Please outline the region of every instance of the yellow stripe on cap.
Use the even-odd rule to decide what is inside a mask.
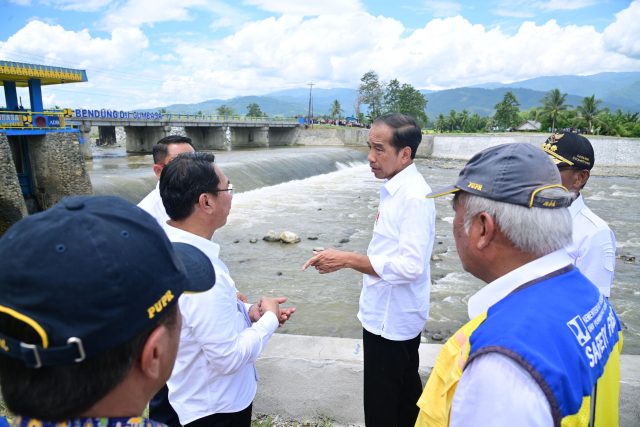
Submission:
[[[567,188],[560,184],[554,184],[552,185],[543,186],[541,187],[536,189],[532,192],[529,204],[528,208],[529,207],[530,209],[533,205],[533,202],[536,194],[541,191],[546,189],[553,188],[560,188],[565,190],[566,191],[570,191]]]
[[[563,157],[548,149],[544,147],[542,147],[543,150],[551,156],[555,164],[557,164],[561,162],[567,163],[569,166],[573,166],[574,164],[573,162]],[[559,162],[555,161],[559,159]]]
[[[438,193],[434,192],[430,193],[425,196],[427,198],[435,198],[440,197],[445,195],[454,193],[460,191],[460,189],[458,188],[454,188],[441,192]]]
[[[34,320],[27,316],[17,312],[10,308],[0,305],[0,312],[8,314],[10,316],[27,324],[33,329],[37,332],[41,339],[43,348],[48,348],[49,343],[47,334],[45,330]]]

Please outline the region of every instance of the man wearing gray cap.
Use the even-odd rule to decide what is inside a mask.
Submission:
[[[121,198],[106,196],[67,197],[47,211],[29,216],[14,224],[0,239],[0,388],[7,407],[13,415],[11,426],[141,427],[162,426],[158,423],[141,417],[149,399],[164,384],[171,373],[177,353],[181,323],[178,299],[184,292],[205,292],[215,285],[215,272],[204,253],[189,245],[171,243],[155,220],[147,213]]]
[[[594,151],[589,139],[575,133],[566,132],[551,135],[542,146],[543,150],[547,152],[560,171],[563,186],[578,195],[569,208],[573,224],[573,232],[572,241],[566,250],[572,258],[574,263],[586,277],[594,283],[606,297],[609,297],[614,276],[615,265],[616,245],[615,235],[604,220],[599,217],[588,208],[581,193],[590,176],[590,172],[594,165]]]
[[[456,247],[464,269],[488,284],[469,299],[468,309],[471,320],[454,334],[443,347],[418,404],[420,412],[416,426],[556,426],[568,424],[579,426],[618,426],[619,362],[622,340],[619,319],[606,299],[573,264],[564,247],[571,241],[571,218],[567,208],[575,197],[562,186],[558,170],[542,149],[528,144],[506,144],[489,148],[472,157],[461,172],[455,186],[427,195],[433,197],[455,193],[453,231]]]

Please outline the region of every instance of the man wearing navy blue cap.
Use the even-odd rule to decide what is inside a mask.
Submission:
[[[0,387],[4,401],[13,415],[11,426],[52,426],[59,422],[69,426],[97,427],[155,426],[160,424],[140,417],[150,398],[167,380],[175,363],[181,322],[178,299],[184,292],[204,292],[215,284],[215,272],[203,253],[189,245],[172,245],[155,220],[145,212],[121,198],[105,196],[67,197],[47,211],[26,217],[12,226],[0,240]]]
[[[542,149],[528,144],[505,144],[486,149],[472,157],[460,173],[457,181],[452,187],[426,195],[431,198],[454,193],[453,235],[463,268],[487,284],[468,300],[470,321],[456,332],[443,346],[418,404],[420,412],[416,426],[517,426],[521,427],[570,425],[604,427],[618,425],[619,359],[622,343],[620,323],[615,312],[606,299],[572,263],[571,258],[564,248],[571,240],[571,218],[568,209],[575,196],[561,185],[560,173]]]
[[[569,208],[573,224],[572,242],[567,247],[567,251],[573,260],[573,264],[590,280],[594,283],[607,299],[610,295],[615,270],[616,240],[613,232],[604,220],[599,217],[587,207],[581,193],[590,178],[590,172],[595,163],[594,150],[589,140],[581,135],[569,132],[564,132],[551,135],[542,146],[559,169],[563,185],[578,196]]]

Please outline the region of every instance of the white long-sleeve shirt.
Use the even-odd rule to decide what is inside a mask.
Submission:
[[[183,294],[179,302],[182,318],[182,326],[177,359],[171,376],[168,382],[170,403],[176,411],[182,426],[211,414],[243,411],[253,400],[257,389],[257,375],[254,364],[267,342],[278,326],[278,318],[271,312],[267,312],[256,322],[251,324],[246,307],[237,297],[237,290],[226,266],[218,257],[220,247],[214,242],[165,224],[165,230],[171,241],[191,244],[205,253],[213,264],[216,275],[216,284],[207,292],[195,294]]]
[[[604,296],[609,297],[614,276],[615,267],[616,245],[615,235],[604,220],[599,217],[586,206],[583,198],[580,194],[569,207],[573,222],[573,233],[571,245],[567,247],[567,251],[573,260],[573,264],[591,281],[595,284]]]
[[[382,185],[380,192],[380,201],[372,238],[367,251],[367,255],[375,272],[379,277],[363,274],[363,286],[361,294],[358,317],[365,330],[390,340],[401,341],[415,338],[422,330],[429,313],[430,293],[430,260],[435,233],[435,208],[433,200],[425,197],[431,190],[413,163]]]
[[[143,199],[136,205],[145,211],[155,218],[158,223],[163,227],[169,219],[162,201],[159,190],[159,183],[157,183],[156,187]]]

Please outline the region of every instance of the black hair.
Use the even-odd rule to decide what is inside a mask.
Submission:
[[[161,316],[155,324],[147,328],[128,341],[101,354],[78,363],[55,366],[46,366],[35,369],[27,367],[22,361],[0,353],[0,389],[7,408],[16,415],[55,422],[76,418],[86,411],[103,398],[122,381],[140,355],[149,336],[157,328],[162,325],[170,329],[174,329],[180,316],[177,302]],[[24,342],[34,344],[40,342],[40,337],[30,326],[4,313],[0,313],[0,328],[3,332]]]
[[[189,144],[195,149],[192,144],[191,138],[185,136],[175,135],[169,135],[159,140],[152,148],[153,160],[155,164],[163,164],[168,153],[168,145],[173,144]]]
[[[220,180],[213,167],[216,155],[209,153],[203,152],[181,153],[176,158],[163,168],[160,177],[159,189],[163,204],[168,215],[172,220],[181,220],[186,218],[193,212],[194,206],[198,201],[201,194],[217,190]]]
[[[405,147],[410,147],[411,151],[411,159],[414,159],[419,145],[422,139],[422,134],[421,129],[413,117],[402,113],[390,113],[380,116],[374,120],[373,125],[379,124],[383,124],[391,128],[393,132],[392,145],[396,148],[396,152]]]

